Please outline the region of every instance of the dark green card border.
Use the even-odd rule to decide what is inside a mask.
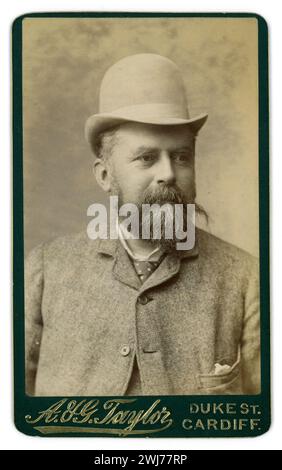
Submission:
[[[13,273],[14,351],[14,402],[15,424],[18,430],[29,435],[42,435],[36,427],[27,423],[24,417],[28,414],[36,417],[38,412],[59,401],[60,397],[30,397],[25,394],[24,371],[24,235],[23,212],[23,126],[22,103],[22,23],[25,18],[211,18],[256,18],[258,23],[259,94],[259,208],[260,222],[259,226],[260,244],[260,281],[261,327],[262,377],[262,391],[260,395],[250,396],[182,396],[140,397],[127,409],[147,409],[159,397],[163,404],[173,411],[174,425],[165,430],[150,435],[156,437],[240,437],[261,435],[269,429],[270,423],[270,355],[269,246],[269,114],[268,91],[268,39],[267,24],[261,16],[253,13],[158,13],[100,12],[58,12],[45,13],[30,13],[22,15],[15,20],[12,27],[13,110]],[[262,426],[255,431],[204,431],[199,429],[187,433],[180,424],[184,418],[189,418],[188,407],[189,402],[198,403],[235,403],[239,406],[243,402],[247,404],[259,405],[262,419]],[[93,433],[87,432],[82,434],[77,427],[77,432],[51,433],[47,436],[114,436],[105,432]],[[141,429],[140,432],[129,437],[145,437]],[[109,397],[100,397],[102,405]],[[237,412],[231,419],[243,417]],[[79,400],[86,397],[69,397]]]

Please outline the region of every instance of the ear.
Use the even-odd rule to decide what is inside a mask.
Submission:
[[[109,171],[103,159],[98,158],[94,160],[93,168],[93,172],[95,176],[97,182],[102,189],[106,192],[110,192],[111,186],[111,179],[109,173]]]

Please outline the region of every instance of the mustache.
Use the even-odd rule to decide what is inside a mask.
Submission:
[[[197,215],[201,217],[205,220],[206,224],[209,224],[210,219],[209,215],[203,206],[196,202],[196,190],[195,183],[191,191],[191,196],[188,198],[184,192],[176,185],[168,185],[165,183],[161,183],[155,188],[147,188],[143,193],[141,200],[136,204],[139,210],[142,209],[142,204],[159,204],[160,206],[167,203],[170,204],[195,204],[195,210]],[[112,179],[112,186],[111,195],[118,195],[122,202],[123,196],[121,189],[116,181],[114,177]]]
[[[184,192],[176,185],[172,186],[172,185],[161,184],[154,188],[147,188],[144,192],[141,200],[139,205],[146,204],[157,204],[161,205],[166,203],[175,204],[185,204],[194,203],[195,197],[194,190],[191,198],[187,198]]]
[[[142,204],[159,204],[160,206],[164,204],[181,204],[185,205],[190,204],[194,204],[195,208],[196,214],[204,219],[207,225],[209,222],[209,215],[203,206],[196,202],[196,190],[194,185],[190,197],[187,197],[185,193],[176,185],[161,184],[155,188],[148,188],[144,191],[143,196],[139,204],[139,210]]]

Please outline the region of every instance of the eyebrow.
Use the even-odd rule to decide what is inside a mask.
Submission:
[[[192,143],[189,147],[188,145],[183,147],[182,147],[171,150],[173,152],[184,152],[193,150],[193,145]]]
[[[152,147],[140,146],[134,153],[133,155],[136,156],[144,154],[142,153],[151,152],[158,152],[161,150],[157,147]],[[171,149],[169,149],[169,152],[182,152],[191,151],[193,150],[193,146],[192,143],[189,147],[187,144],[187,146]]]
[[[159,151],[159,149],[154,147],[151,147],[141,146],[137,148],[133,155],[136,156],[146,152],[155,152]]]

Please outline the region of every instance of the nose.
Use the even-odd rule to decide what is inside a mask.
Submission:
[[[175,182],[175,174],[173,166],[168,152],[164,151],[160,154],[159,163],[156,169],[157,173],[156,175],[156,179],[157,183],[162,183],[171,184]]]

